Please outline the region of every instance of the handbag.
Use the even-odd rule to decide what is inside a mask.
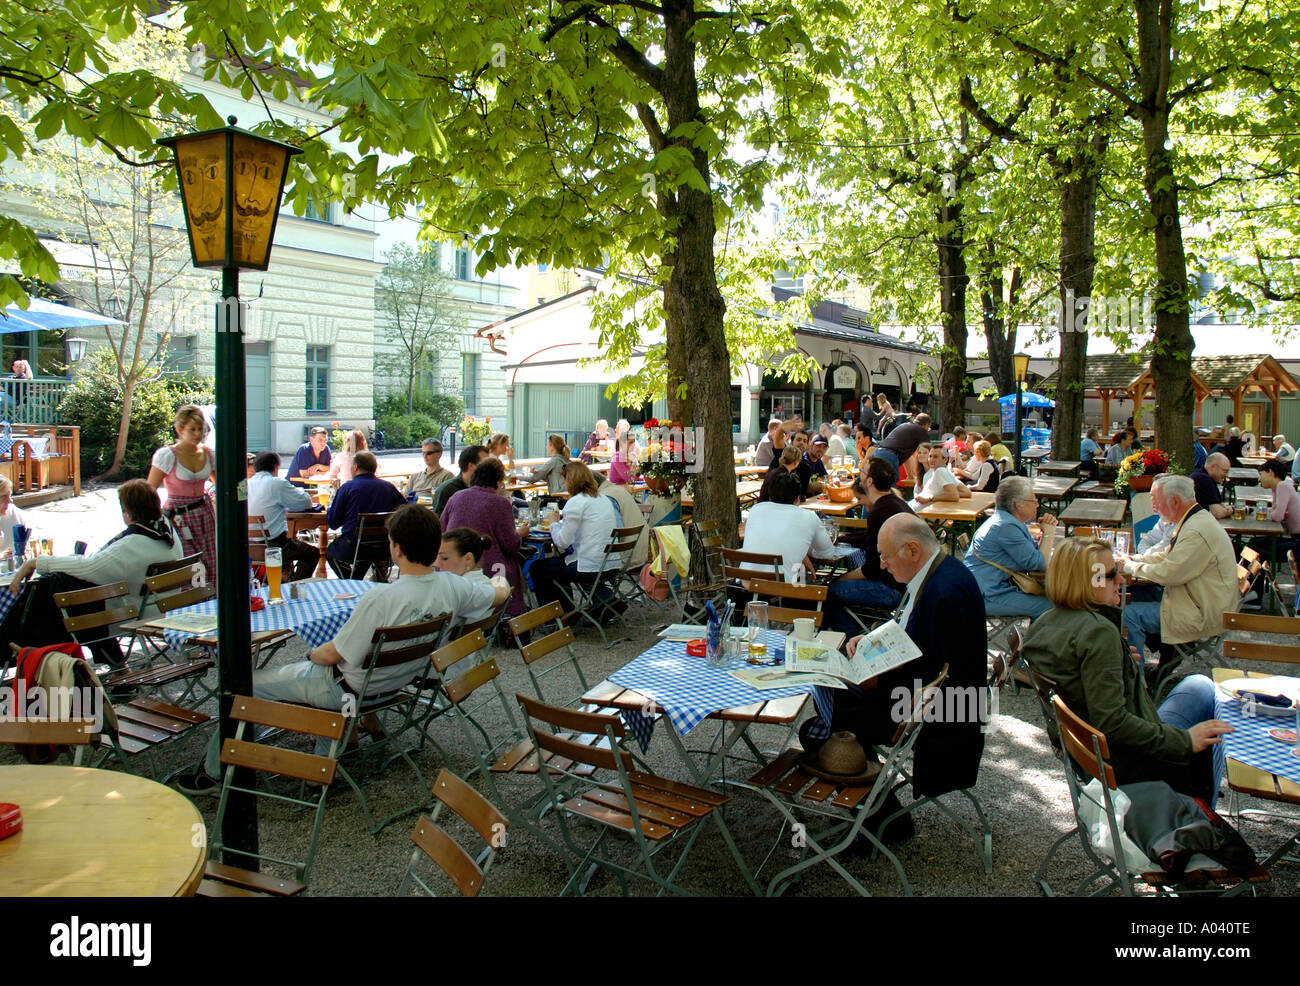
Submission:
[[[985,559],[975,553],[976,559],[997,569],[1007,574],[1017,589],[1027,595],[1040,596],[1045,595],[1045,586],[1028,573],[1013,571],[1003,566]]]
[[[642,567],[639,577],[640,585],[648,597],[656,602],[662,602],[667,600],[669,596],[669,584],[666,578],[662,575],[653,571],[651,564],[647,563]]]

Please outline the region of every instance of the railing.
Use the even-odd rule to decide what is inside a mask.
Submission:
[[[55,425],[63,423],[57,410],[72,382],[64,379],[31,380],[10,378],[0,378],[0,417],[7,421],[38,425]]]

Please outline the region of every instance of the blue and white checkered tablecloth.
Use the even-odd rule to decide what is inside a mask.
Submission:
[[[1246,715],[1239,700],[1228,697],[1216,686],[1216,716],[1234,727],[1234,732],[1222,736],[1226,756],[1256,768],[1300,783],[1300,757],[1292,755],[1292,745],[1272,738],[1269,734],[1270,729],[1296,729],[1295,716]]]
[[[10,592],[7,585],[0,586],[0,622],[3,622],[19,598],[16,594]]]
[[[330,580],[321,582],[297,583],[299,598],[295,600],[287,597],[289,583],[281,587],[286,601],[249,614],[252,633],[290,629],[313,648],[333,639],[345,623],[355,607],[357,599],[337,600],[334,595],[351,593],[358,597],[380,583],[354,580]],[[217,599],[213,599],[174,611],[179,614],[217,614]],[[181,630],[164,629],[164,637],[171,646],[179,648],[197,634]],[[260,593],[265,599],[267,590],[263,588]]]
[[[608,677],[611,682],[644,694],[667,716],[679,735],[685,736],[712,712],[788,697],[809,694],[811,687],[793,687],[760,691],[749,687],[728,673],[729,668],[749,667],[743,658],[735,659],[726,667],[708,667],[705,657],[687,655],[685,642],[663,640]],[[647,748],[653,728],[653,719],[634,711],[624,711],[623,717],[643,748]],[[776,654],[778,648],[783,648],[786,634],[769,629],[767,636],[769,656]]]

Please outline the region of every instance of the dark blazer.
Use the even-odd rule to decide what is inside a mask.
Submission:
[[[888,744],[897,725],[893,712],[899,704],[894,691],[902,688],[910,697],[916,679],[928,684],[946,663],[949,667],[944,693],[938,701],[940,712],[952,710],[968,720],[969,701],[944,701],[949,696],[976,696],[979,710],[986,708],[987,644],[984,602],[976,581],[962,563],[945,555],[923,586],[909,616],[906,632],[922,651],[920,658],[880,675],[874,691],[836,690],[833,729],[854,731],[866,743]],[[935,795],[975,785],[984,744],[982,723],[977,720],[962,722],[926,721],[914,748],[914,789],[917,797]],[[972,689],[976,691],[948,692],[949,688]]]

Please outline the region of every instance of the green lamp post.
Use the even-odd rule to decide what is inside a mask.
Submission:
[[[301,149],[236,128],[233,115],[227,127],[157,140],[174,154],[194,267],[222,270],[222,299],[217,308],[215,353],[218,445],[216,498],[219,702],[219,731],[223,741],[234,736],[235,724],[230,715],[234,695],[252,695],[252,676],[245,464],[246,438],[246,403],[243,305],[238,299],[239,269],[267,270],[289,159]],[[256,852],[258,840],[256,806],[252,795],[232,791],[224,818],[220,842],[228,849]],[[247,857],[228,852],[226,863],[247,862]]]

